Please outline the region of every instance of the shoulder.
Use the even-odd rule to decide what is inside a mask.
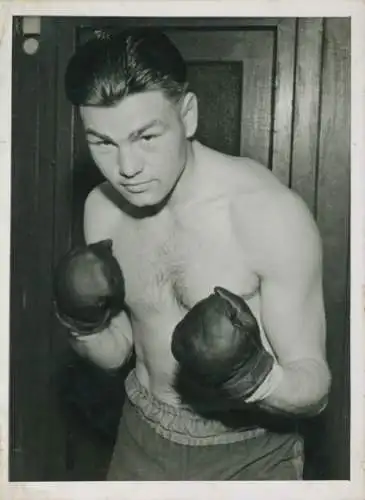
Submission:
[[[117,222],[120,222],[121,216],[121,212],[115,200],[115,193],[110,183],[104,182],[93,189],[87,196],[84,207],[84,237],[87,244],[107,238],[112,238],[115,226]]]
[[[232,228],[242,249],[242,253],[248,261],[252,270],[262,278],[269,276],[275,280],[305,282],[309,280],[317,280],[321,277],[322,261],[322,243],[314,217],[305,203],[296,193],[281,183],[267,167],[250,158],[229,156],[207,149],[205,157],[207,168],[209,167],[210,177],[206,183],[221,196],[229,199],[230,213]]]
[[[260,163],[252,159],[245,157],[239,157],[228,155],[200,145],[198,150],[199,154],[199,158],[204,168],[205,182],[211,189],[213,185],[227,194],[232,194],[241,192],[244,195],[260,192],[265,189],[270,190],[281,189],[283,187],[279,180],[275,177],[269,169]]]
[[[263,242],[284,240],[289,247],[295,237],[298,242],[308,239],[308,243],[318,246],[320,242],[318,230],[313,217],[308,207],[298,194],[281,183],[269,169],[260,163],[250,158],[229,156],[207,149],[206,160],[210,169],[210,179],[222,195],[230,200],[231,211],[235,229],[242,234],[245,240],[257,244],[261,247]]]
[[[305,203],[296,193],[278,182],[263,182],[249,195],[236,196],[232,203],[232,216],[235,229],[242,243],[248,251],[256,269],[259,274],[291,273],[293,277],[302,272],[307,272],[311,269],[318,271],[321,265],[322,251],[322,241],[314,217]]]

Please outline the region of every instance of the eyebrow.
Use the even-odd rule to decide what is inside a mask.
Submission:
[[[158,119],[154,119],[141,127],[135,131],[131,132],[128,136],[129,139],[133,139],[141,135],[149,129],[153,127],[154,126],[164,126],[163,122],[162,121]],[[114,144],[116,144],[116,143],[112,138],[107,135],[97,131],[89,127],[89,128],[86,129],[86,135],[92,135],[97,137],[103,140],[108,141]]]

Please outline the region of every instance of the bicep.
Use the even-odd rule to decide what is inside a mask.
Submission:
[[[274,219],[269,231],[270,244],[263,247],[268,249],[263,262],[261,278],[261,314],[262,324],[269,341],[281,362],[293,362],[302,359],[315,359],[321,361],[325,359],[325,340],[326,330],[322,283],[322,245],[318,230],[309,212],[301,202],[292,203],[291,209],[281,214],[281,220]]]
[[[305,280],[305,283],[296,283],[291,280],[275,280],[268,278],[263,282],[261,290],[261,320],[266,336],[280,363],[284,364],[307,359],[325,361],[325,318],[321,283],[319,279]]]

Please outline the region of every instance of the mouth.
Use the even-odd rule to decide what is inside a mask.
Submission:
[[[122,183],[123,188],[130,192],[135,193],[137,193],[145,191],[151,183],[153,181],[144,181],[146,182],[134,183]]]

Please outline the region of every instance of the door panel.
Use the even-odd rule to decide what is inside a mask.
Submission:
[[[274,124],[272,150],[271,170],[284,185],[289,185],[291,173],[292,150],[293,101],[295,85],[295,60],[297,44],[297,20],[288,18],[281,20],[277,27],[275,38],[275,79],[273,83],[275,89],[274,102]]]
[[[240,155],[240,138],[242,77],[243,68],[241,63],[224,61],[219,62],[203,61],[191,61],[188,65],[188,80],[190,84],[190,89],[198,95],[199,119],[196,138],[208,146],[227,154]]]
[[[239,108],[241,116],[240,131],[240,146],[239,155],[248,156],[259,161],[265,165],[269,165],[269,155],[271,139],[271,119],[272,111],[271,106],[273,85],[272,84],[273,72],[274,38],[273,30],[210,31],[204,30],[165,30],[167,34],[180,50],[188,65],[195,61],[236,62],[241,64],[241,100]],[[211,102],[207,103],[213,114],[213,120],[220,123],[220,114],[214,112],[215,100],[219,99],[220,91],[216,97],[212,95]],[[206,86],[195,88],[199,98],[205,104],[204,94],[207,90]],[[230,94],[226,88],[225,93],[225,99],[230,99]],[[202,105],[201,113],[203,117],[205,112]]]
[[[305,19],[299,21],[298,38],[299,48],[297,53],[296,68],[296,83],[293,131],[293,145],[291,187],[298,192],[305,201],[310,209],[315,213],[318,158],[318,153],[320,98],[322,39],[322,19]]]

